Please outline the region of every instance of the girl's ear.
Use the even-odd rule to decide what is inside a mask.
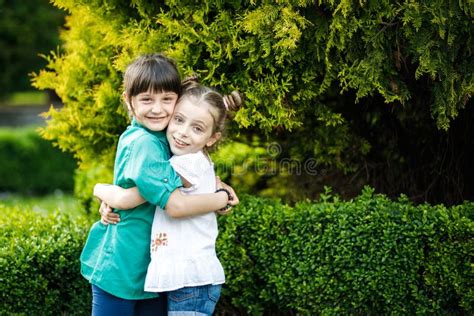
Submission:
[[[207,147],[211,147],[213,145],[221,138],[222,134],[221,132],[217,132],[212,135],[211,136],[206,144]]]
[[[122,94],[122,98],[128,112],[130,116],[133,115],[134,112],[132,107],[130,103],[127,95],[126,92],[123,92]]]

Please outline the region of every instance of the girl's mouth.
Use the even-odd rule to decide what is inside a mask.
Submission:
[[[175,144],[179,147],[184,147],[188,145],[188,144],[176,138],[174,138]]]
[[[160,121],[166,118],[164,117],[147,117],[149,120],[154,121]]]

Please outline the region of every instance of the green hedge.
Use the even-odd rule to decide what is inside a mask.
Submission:
[[[32,126],[31,128],[0,128],[0,191],[10,191],[14,192],[43,194],[53,192],[57,189],[64,191],[72,191],[74,184],[74,171],[76,167],[76,163],[70,154],[65,154],[58,149],[53,147],[51,143],[41,138]]]
[[[90,225],[85,219],[77,218],[73,220],[67,216],[56,214],[47,216],[43,216],[31,211],[26,212],[19,207],[10,209],[0,206],[0,224],[2,233],[0,237],[0,298],[1,304],[0,315],[62,315],[63,313],[73,315],[90,315],[91,296],[87,281],[80,274],[79,256]]]
[[[326,195],[317,203],[304,202],[292,207],[285,206],[274,200],[245,197],[240,207],[230,216],[220,218],[220,236],[217,247],[219,256],[225,267],[227,279],[221,306],[237,308],[236,312],[245,312],[253,314],[290,314],[294,313],[331,315],[346,314],[376,315],[381,314],[405,315],[420,314],[468,314],[474,312],[474,281],[472,277],[473,231],[474,203],[468,203],[450,208],[426,205],[414,206],[405,197],[393,202],[382,195],[374,195],[372,189],[367,188],[353,201],[342,201]]]
[[[218,253],[226,272],[227,280],[218,309],[219,314],[285,315],[298,314],[326,315],[343,314],[389,314],[400,315],[473,314],[474,294],[472,273],[473,227],[474,203],[451,207],[423,205],[415,206],[405,198],[393,201],[366,188],[359,197],[351,201],[342,201],[335,197],[325,194],[319,202],[306,202],[291,206],[283,205],[277,200],[243,196],[241,204],[229,217],[219,217],[220,235],[218,242]],[[44,314],[59,314],[59,312],[89,313],[90,304],[89,287],[79,274],[78,258],[90,223],[73,223],[66,217],[53,216],[37,221],[33,214],[23,214],[16,210],[10,214],[3,210],[0,270],[0,299],[5,305],[5,313]]]

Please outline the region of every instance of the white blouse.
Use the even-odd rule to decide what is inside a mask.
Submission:
[[[215,244],[218,233],[216,216],[214,212],[196,216],[177,219],[171,218],[162,208],[156,207],[152,229],[150,252],[151,252],[151,259],[145,281],[145,291],[154,292],[160,292],[169,291],[185,287],[212,284],[221,284],[225,282],[225,275],[221,264],[216,255]],[[175,170],[179,174],[191,184],[191,188],[183,188],[179,189],[185,194],[193,194],[212,193],[216,191],[216,181],[213,163],[209,159],[201,150],[200,152],[178,156],[173,156],[170,160],[171,164]]]

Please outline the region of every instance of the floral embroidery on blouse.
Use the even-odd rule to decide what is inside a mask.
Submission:
[[[167,246],[168,244],[167,234],[165,233],[157,233],[151,243],[151,250],[152,252],[156,252],[160,246]]]

